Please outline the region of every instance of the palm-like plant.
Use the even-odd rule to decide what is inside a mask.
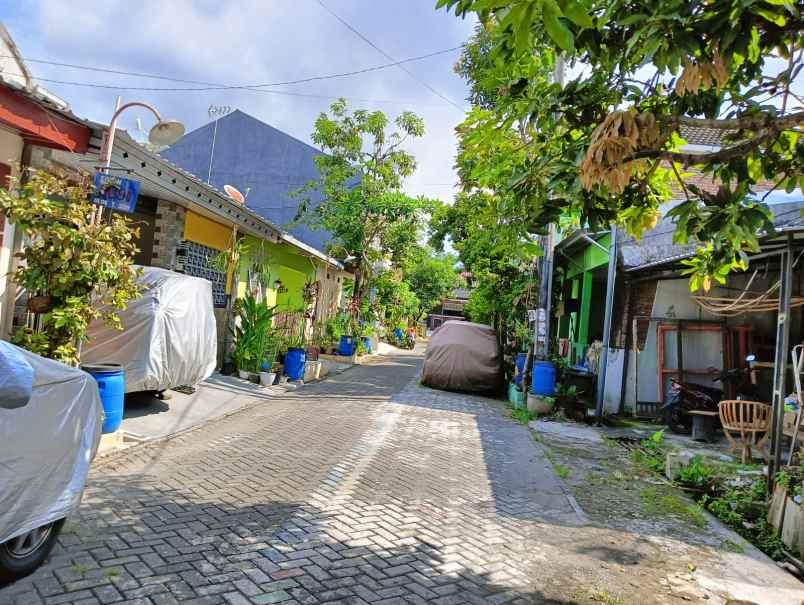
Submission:
[[[273,328],[274,309],[259,301],[251,293],[236,301],[234,307],[237,320],[232,330],[235,341],[234,348],[232,355],[238,369],[253,372],[259,371],[263,360],[267,358],[272,358],[276,350],[276,341]]]

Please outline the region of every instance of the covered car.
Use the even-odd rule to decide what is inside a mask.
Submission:
[[[422,383],[433,388],[452,391],[483,392],[495,392],[500,390],[503,382],[502,355],[494,330],[488,325],[452,320],[446,322],[433,333],[426,351],[422,379]]]
[[[83,371],[37,355],[0,340],[0,509],[0,584],[30,573],[44,560],[54,545],[63,522],[79,505],[92,459],[95,455],[100,440],[103,410],[96,381]]]
[[[123,331],[107,326],[101,321],[93,321],[88,332],[89,340],[82,350],[81,359],[83,364],[120,364],[125,372],[125,392],[160,391],[184,385],[194,385],[209,377],[214,372],[217,361],[217,328],[214,312],[211,282],[207,280],[153,267],[144,267],[140,282],[144,287],[143,294],[120,313]]]

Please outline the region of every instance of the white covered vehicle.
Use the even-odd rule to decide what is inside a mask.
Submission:
[[[153,267],[144,267],[140,282],[145,288],[141,296],[132,302],[120,314],[123,325],[122,331],[106,326],[102,321],[93,321],[88,332],[89,341],[82,348],[81,361],[85,364],[120,364],[125,372],[125,392],[155,391],[159,392],[182,385],[194,385],[208,378],[215,370],[217,359],[217,331],[211,285],[207,280]]]
[[[80,503],[91,461],[96,453],[101,434],[103,410],[96,381],[84,371],[33,354],[4,341],[0,341],[0,465],[0,585],[30,573],[43,562],[54,545],[65,518],[74,512]]]

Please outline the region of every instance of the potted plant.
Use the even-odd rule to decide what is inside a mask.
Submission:
[[[284,361],[284,374],[288,376],[289,380],[300,380],[303,378],[306,359],[306,352],[305,348],[306,342],[304,313],[300,313],[298,324],[291,327],[285,341],[287,349]]]
[[[272,325],[274,313],[274,309],[257,300],[253,294],[249,294],[235,302],[234,309],[236,315],[235,324],[233,329],[235,342],[232,357],[236,365],[240,377],[246,379],[256,378],[266,360],[266,352],[273,348],[272,344],[274,340]],[[269,367],[273,360],[269,360]]]

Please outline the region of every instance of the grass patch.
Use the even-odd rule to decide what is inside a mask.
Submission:
[[[535,418],[535,414],[526,409],[514,409],[511,413],[511,417],[517,422],[524,425],[527,425],[531,419]]]
[[[663,493],[655,487],[647,487],[639,491],[639,495],[644,509],[648,514],[667,515],[683,518],[693,523],[698,527],[704,527],[707,525],[706,518],[701,507],[696,505],[689,505],[676,495],[668,493]]]
[[[565,465],[559,464],[554,464],[554,468],[557,475],[559,477],[562,479],[565,479],[569,477],[571,473],[571,469]]]
[[[598,590],[589,594],[590,600],[597,603],[603,603],[607,605],[624,605],[624,600],[620,596],[610,592],[607,590]]]

